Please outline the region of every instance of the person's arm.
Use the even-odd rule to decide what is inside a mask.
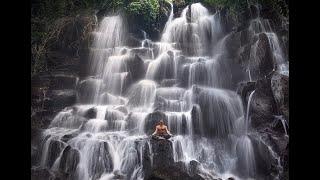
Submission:
[[[156,128],[153,134],[151,135],[156,135],[157,133],[157,129],[158,131],[157,125]]]

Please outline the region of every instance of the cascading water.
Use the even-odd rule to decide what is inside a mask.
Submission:
[[[256,166],[253,146],[248,134],[250,130],[248,122],[251,94],[249,100],[246,119],[240,97],[233,90],[227,90],[225,79],[231,71],[223,59],[225,38],[220,24],[219,11],[212,16],[207,9],[199,3],[195,3],[183,10],[181,17],[173,18],[173,7],[171,3],[171,12],[160,42],[153,42],[145,35],[139,48],[129,48],[125,46],[127,34],[124,21],[121,16],[111,16],[103,18],[94,34],[94,42],[92,46],[90,58],[90,76],[79,83],[79,103],[72,108],[67,108],[56,115],[49,128],[43,134],[43,147],[41,165],[54,169],[61,166],[63,157],[67,147],[72,149],[75,155],[75,178],[83,180],[105,180],[120,177],[127,179],[143,179],[143,175],[141,159],[143,146],[147,140],[145,129],[148,120],[146,116],[155,110],[162,111],[168,121],[168,127],[174,135],[171,139],[173,143],[174,160],[187,163],[192,160],[196,160],[201,163],[204,171],[217,173],[223,177],[229,174],[243,178],[256,178],[255,170]],[[282,54],[276,36],[272,35],[261,22],[252,22],[252,29],[257,33],[267,33],[276,61],[282,63]],[[145,67],[144,79],[135,78],[136,71],[141,71],[130,67],[142,61],[142,71]],[[60,154],[52,155],[49,150],[54,147],[59,150]]]
[[[258,52],[260,47],[259,48],[259,43],[264,40],[259,37],[264,37],[260,35],[265,35],[267,38],[267,47],[264,47],[270,49],[274,65],[274,70],[275,70],[284,75],[289,76],[289,65],[287,60],[286,62],[285,56],[284,54],[277,35],[274,33],[272,28],[268,19],[265,19],[261,18],[258,14],[258,17],[252,20],[249,27],[249,31],[253,34],[253,36],[259,38],[251,48],[250,56],[251,66],[255,66],[256,66],[257,60],[260,61],[259,54]],[[249,65],[248,73],[252,72],[250,70],[250,65]],[[250,74],[249,74],[250,80],[252,76],[251,74]],[[258,12],[260,11],[258,6],[257,8]],[[251,67],[253,70],[254,68],[255,67]]]

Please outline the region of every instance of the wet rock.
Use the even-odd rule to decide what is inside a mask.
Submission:
[[[99,80],[92,77],[83,80],[79,83],[77,88],[78,94],[79,99],[80,103],[92,103],[92,99],[93,99],[95,94],[93,93],[97,92],[98,88],[98,86],[100,82]]]
[[[127,110],[126,106],[119,106],[115,108],[117,110],[125,114],[126,116],[128,113],[128,108]]]
[[[145,166],[144,164],[145,179],[151,180],[152,179],[184,179],[188,180],[195,179],[204,179],[197,175],[191,176],[190,176],[186,167],[183,162],[174,162],[173,156],[173,152],[172,143],[170,140],[158,140],[150,139],[151,151],[153,159],[151,168],[148,163],[150,162],[150,156],[149,152],[145,149],[145,153],[148,157],[144,157]]]
[[[249,97],[250,93],[255,89],[256,82],[243,82],[239,83],[236,91],[238,95],[239,94],[241,97],[245,108],[247,105],[247,104]]]
[[[174,78],[174,71],[175,63],[173,59],[173,56],[172,51],[168,51],[167,53],[160,56],[158,57],[161,59],[157,59],[158,62],[155,62],[158,64],[152,64],[152,70],[150,74],[152,74],[153,79],[154,79],[159,82],[160,82],[164,79],[169,79]]]
[[[198,128],[203,135],[209,137],[225,137],[234,131],[234,123],[238,118],[242,116],[242,106],[240,97],[236,93],[232,91],[226,91],[228,90],[221,91],[220,89],[200,87],[198,86],[193,86],[192,91],[193,101],[199,105],[198,112],[201,109],[201,117],[196,119],[197,121],[193,120],[196,124],[199,124],[194,127]],[[198,121],[197,119],[202,119]]]
[[[228,52],[228,56],[232,57],[236,57],[238,54],[238,50],[240,47],[240,37],[241,37],[239,33],[232,33],[228,35],[225,40],[225,46],[224,46]]]
[[[143,153],[142,164],[142,168],[144,172],[146,178],[150,177],[151,172],[152,168],[152,161],[151,152],[151,148],[148,143],[149,142],[145,142],[144,146],[143,147]]]
[[[192,160],[191,162],[190,160],[189,167],[189,171],[191,176],[193,176],[197,174],[198,172],[199,174],[200,169],[199,171],[200,167],[201,164],[197,161],[193,160]]]
[[[273,61],[273,57],[270,44],[267,35],[264,33],[260,33],[256,42],[256,44],[253,44],[251,48],[256,48],[255,50],[251,50],[252,55],[250,61],[250,70],[252,71],[252,75],[255,77],[260,77],[262,78],[269,74],[275,67],[275,62]]]
[[[165,114],[164,113],[159,111],[155,111],[155,112],[148,114],[145,120],[145,126],[144,131],[148,134],[152,134],[155,130],[156,125],[158,124],[161,119],[163,120],[165,124],[168,124],[168,121]]]
[[[113,95],[109,93],[103,93],[101,97],[101,100],[103,104],[116,104],[121,105],[125,104],[125,102],[123,98],[116,96]]]
[[[252,97],[252,100],[250,106],[250,114],[252,126],[255,127],[263,126],[263,124],[272,122],[274,118],[273,114],[277,114],[277,110],[275,100],[274,100],[272,92],[270,83],[270,79],[262,79],[257,81],[256,86],[256,90]]]
[[[154,110],[157,111],[161,111],[180,112],[184,110],[183,104],[184,105],[182,100],[169,100],[157,95],[155,99],[154,106]],[[182,117],[182,120],[185,121],[185,117]],[[174,114],[171,114],[171,116],[174,116]]]
[[[126,63],[131,79],[134,81],[136,81],[142,78],[143,78],[144,74],[145,74],[144,67],[144,63],[142,59],[137,55],[135,55],[131,57],[126,61]]]
[[[109,151],[109,146],[107,142],[99,142],[95,143],[94,143],[91,148],[92,152],[91,156],[87,157],[90,159],[89,166],[89,176],[92,176],[94,180],[95,179],[99,178],[103,172],[109,173],[112,172],[114,164],[113,165],[112,157]]]
[[[201,121],[201,111],[199,106],[197,105],[193,105],[191,112],[192,119],[192,123],[193,129],[194,134],[201,135],[203,133],[203,129],[202,129],[200,121]]]
[[[276,72],[272,75],[271,82],[271,87],[274,99],[275,99],[277,106],[281,114],[282,114],[287,118],[285,119],[289,120],[289,77]]]
[[[77,96],[76,95],[76,91],[71,89],[66,89],[68,90],[53,90],[49,92],[48,93],[48,97],[45,101],[45,107],[49,109],[61,109],[65,107],[70,106],[76,103]]]
[[[190,64],[187,64],[183,66],[182,69],[182,70],[179,76],[180,86],[183,87],[187,88],[189,84],[189,76],[190,72],[189,67],[190,69]]]
[[[182,146],[180,141],[179,141],[175,143],[174,142],[174,147],[176,155],[176,160],[174,161],[179,161],[183,160],[184,156],[183,158],[183,153]]]
[[[49,126],[51,121],[55,114],[55,112],[46,110],[41,110],[39,111],[33,112],[31,115],[31,128],[34,129],[45,129]]]
[[[280,115],[282,116],[274,116],[274,120],[271,124],[271,126],[272,130],[276,131],[278,133],[285,134],[286,132],[289,133],[289,129],[288,131],[289,128],[287,120],[283,117],[285,116]]]
[[[167,167],[174,162],[173,155],[173,145],[171,141],[169,140],[163,139],[165,140],[157,140],[151,139],[150,142],[151,146],[151,150],[153,157],[153,168],[158,169],[164,168]]]
[[[175,85],[176,83],[177,85],[177,79],[163,79],[160,84],[161,87],[171,87]]]
[[[52,140],[49,145],[47,155],[47,167],[51,167],[54,163],[65,146],[66,146],[64,142],[56,140]]]
[[[152,59],[152,49],[151,49],[147,47],[143,47],[145,48],[138,47],[140,48],[134,48],[130,51],[133,53],[137,55],[143,59]],[[148,43],[147,41],[145,44],[148,44],[146,45],[151,47],[153,45],[149,44]]]
[[[63,72],[57,72],[52,74],[51,73],[50,89],[55,90],[70,89],[74,89],[76,88],[76,84],[78,80],[78,77],[74,75],[65,73]]]
[[[120,179],[125,179],[125,175],[121,174],[122,173],[118,170],[117,170],[113,172],[114,174],[114,175],[113,179],[122,180]]]
[[[50,179],[50,177],[53,178],[54,176],[55,175],[46,168],[34,167],[36,168],[31,168],[31,179],[34,180],[39,180]]]
[[[39,150],[37,146],[33,145],[31,145],[31,165],[36,165],[39,158],[40,151]]]
[[[88,119],[92,119],[96,118],[97,114],[97,109],[94,107],[89,109],[85,112],[84,117]]]
[[[239,55],[237,59],[236,58],[236,62],[240,64],[243,67],[244,71],[248,71],[248,69],[249,65],[247,65],[251,62],[249,62],[251,53],[251,44],[244,44],[246,45],[241,45],[241,46],[238,51]],[[249,79],[249,73],[247,79]],[[251,71],[250,72],[251,74]]]
[[[79,131],[76,131],[65,135],[61,137],[61,141],[66,142],[75,137],[79,134]]]
[[[280,171],[278,161],[279,156],[281,153],[286,151],[286,146],[288,142],[288,139],[284,137],[284,138],[277,136],[276,133],[266,132],[261,132],[260,130],[261,136],[261,140],[258,135],[251,135],[250,137],[253,147],[254,150],[256,167],[257,167],[256,171],[258,175],[265,177],[269,176],[271,174],[275,175],[280,173]],[[282,147],[277,145],[277,143],[279,144],[283,144],[283,146]]]
[[[73,176],[77,168],[80,158],[80,153],[75,149],[68,145],[64,150],[61,157],[60,162],[59,170],[66,173],[71,177]]]
[[[141,46],[141,39],[137,38],[134,34],[130,34],[127,38],[127,45],[130,47],[137,47]]]

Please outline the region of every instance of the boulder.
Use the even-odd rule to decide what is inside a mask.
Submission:
[[[61,141],[55,140],[51,140],[49,144],[47,155],[46,164],[46,166],[50,168],[54,163],[59,156],[61,152],[65,146],[65,143]]]
[[[153,166],[151,166],[155,169],[159,169],[168,167],[169,165],[174,163],[173,152],[173,145],[171,141],[169,140],[163,139],[165,140],[156,140],[152,138],[150,141],[151,146],[151,150],[153,159]]]
[[[166,116],[163,112],[157,111],[154,112],[149,114],[148,114],[145,120],[145,126],[144,131],[148,134],[152,134],[155,130],[155,128],[158,123],[161,119],[163,120],[165,124],[168,124],[168,121]]]
[[[188,180],[195,179],[204,179],[199,176],[195,175],[193,176],[189,176],[187,167],[185,166],[183,162],[174,162],[173,155],[173,145],[171,141],[166,139],[160,140],[156,140],[152,138],[150,139],[151,151],[151,155],[148,151],[148,149],[145,149],[144,154],[147,155],[144,159],[144,165],[145,179],[151,180],[152,179],[166,179],[170,180],[177,179],[184,179]],[[150,166],[150,154],[152,158],[152,166]],[[150,148],[149,147],[149,146],[145,146],[145,148]]]
[[[66,173],[71,177],[73,176],[77,168],[80,158],[80,153],[75,149],[68,145],[63,151],[60,161],[59,170],[65,173]]]
[[[269,40],[266,34],[267,33],[260,33],[257,37],[257,41],[251,46],[250,67],[251,73],[254,77],[255,78],[262,78],[269,74],[276,66],[274,60],[273,62],[273,57],[271,49],[271,44],[270,46]]]
[[[97,109],[94,107],[93,107],[89,109],[85,112],[84,117],[88,119],[92,119],[96,118],[97,114]]]
[[[61,141],[66,142],[75,137],[78,135],[79,135],[79,131],[77,129],[76,131],[66,134],[65,135],[61,137]]]
[[[289,120],[289,77],[276,72],[272,75],[271,82],[271,87],[273,95],[280,113],[285,116],[286,119]]]
[[[256,128],[260,126],[260,127],[264,126],[265,123],[269,123],[273,122],[274,118],[274,114],[277,114],[277,110],[275,100],[274,100],[272,92],[270,83],[270,79],[262,79],[257,81],[256,85],[256,89],[252,97],[250,108],[251,125]]]

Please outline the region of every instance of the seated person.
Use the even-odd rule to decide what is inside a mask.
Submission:
[[[164,125],[164,121],[162,120],[160,120],[158,126],[157,124],[155,132],[152,135],[153,138],[158,139],[170,139],[168,138],[172,137],[172,135],[168,129],[166,125]]]

